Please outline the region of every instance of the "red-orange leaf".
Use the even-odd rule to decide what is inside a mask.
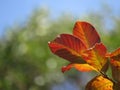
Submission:
[[[114,65],[117,69],[117,67],[120,68],[120,48],[119,48],[113,52],[109,54],[107,54],[107,57],[110,57],[111,61],[110,61],[112,65]]]
[[[110,58],[118,60],[120,61],[120,48],[118,48],[118,49],[106,56],[112,57]]]
[[[120,61],[114,60],[110,60],[112,69],[112,73],[113,79],[120,83]]]
[[[85,22],[83,22],[77,21],[79,22],[76,22],[73,30],[73,34],[79,38],[81,39],[79,40],[82,40],[87,47],[88,48],[93,47],[91,46],[95,45],[95,43],[99,43],[100,42],[100,38],[94,27],[89,23]]]
[[[106,71],[107,65],[107,57],[106,59],[105,55],[107,51],[105,46],[101,43],[97,43],[97,45],[96,43],[94,47],[89,49],[85,52],[84,56],[83,56],[87,63],[95,68],[99,71]]]
[[[62,72],[64,72],[70,70],[72,68],[74,68],[79,71],[86,72],[94,70],[97,71],[96,69],[88,64],[77,64],[71,63],[73,64],[70,64],[66,66],[62,67]]]
[[[68,60],[69,61],[73,63],[82,63],[85,61],[83,60],[82,60],[81,56],[83,52],[86,48],[86,47],[81,40],[76,37],[72,35],[66,34],[61,34],[61,35],[51,42],[48,43],[50,44],[48,44],[52,52],[60,57],[61,57]]]
[[[109,55],[109,56],[111,60],[110,61],[112,69],[112,75],[114,79],[115,80],[119,82],[120,84],[120,48],[119,48],[110,54]]]

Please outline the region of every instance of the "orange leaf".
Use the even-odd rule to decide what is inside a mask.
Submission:
[[[110,62],[115,68],[120,70],[120,61],[115,60],[111,59]]]
[[[95,43],[99,43],[100,42],[100,38],[94,27],[89,23],[85,22],[81,22],[80,21],[76,22],[73,30],[73,34],[79,38],[83,43],[84,41],[84,45],[85,44],[87,48],[89,48],[95,45]]]
[[[79,40],[81,39],[77,39],[79,38],[72,36],[74,35],[65,34],[61,34],[61,35],[54,40],[54,41],[48,43],[50,44],[48,44],[52,52],[60,57],[61,57],[68,60],[69,61],[73,63],[82,63],[86,61],[82,60],[81,56],[83,52],[86,48],[86,46],[82,43],[83,42]]]
[[[111,60],[110,61],[112,69],[112,73],[113,79],[120,83],[120,61],[114,60],[113,59]]]
[[[109,57],[113,59],[118,60],[120,61],[120,48],[119,48],[113,52],[109,54]]]
[[[112,65],[113,65],[117,68],[120,68],[120,48],[118,48],[118,49],[111,53],[106,56],[110,57],[111,61],[110,61]]]
[[[115,80],[119,82],[120,82],[120,48],[119,48],[110,54],[109,55],[111,60],[110,61],[112,69],[112,75],[114,79]]]
[[[113,82],[106,78],[102,76],[97,76],[90,81],[88,83],[85,90],[114,90],[113,87]]]
[[[88,64],[77,64],[71,63],[73,64],[70,64],[66,66],[62,67],[62,72],[64,72],[70,70],[72,68],[74,68],[79,71],[86,72],[94,70],[97,71],[96,69]]]
[[[105,46],[101,43],[96,43],[94,47],[89,49],[86,51],[85,50],[85,55],[84,53],[83,57],[87,63],[95,68],[99,71],[106,71],[108,64],[107,66],[107,61],[108,61],[106,57],[105,56],[105,55],[107,51]]]

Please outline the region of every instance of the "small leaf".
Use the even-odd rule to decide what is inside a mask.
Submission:
[[[97,71],[97,70],[88,64],[77,64],[71,63],[73,64],[70,64],[66,66],[62,67],[62,72],[64,73],[66,71],[70,70],[71,68],[75,68],[76,70],[84,72],[88,72],[93,70]]]
[[[97,43],[100,43],[100,38],[94,27],[89,23],[85,22],[82,22],[78,21],[77,23],[76,21],[73,31],[74,36],[77,36],[83,43],[84,41],[84,45],[85,44],[87,48],[89,48],[93,46]]]
[[[118,49],[108,55],[110,58],[120,61],[120,48],[118,48]]]
[[[86,47],[81,40],[76,37],[72,35],[66,34],[61,34],[61,35],[51,42],[48,43],[49,46],[52,52],[60,57],[61,57],[73,63],[84,63],[85,62],[81,57],[81,56],[83,52],[86,48]]]
[[[84,90],[114,90],[113,87],[113,82],[106,78],[102,76],[97,76],[90,81],[88,83],[86,86],[86,89]]]
[[[105,56],[107,51],[105,46],[101,43],[96,43],[94,47],[89,49],[84,53],[86,54],[83,54],[83,57],[87,63],[95,68],[99,71],[101,72],[101,71],[105,72],[107,68],[108,64],[107,66],[107,61],[108,61],[106,57]]]
[[[110,60],[111,65],[112,69],[112,75],[113,79],[120,83],[120,61],[114,60]]]
[[[119,48],[110,54],[109,55],[111,60],[110,61],[112,69],[112,73],[113,79],[120,83],[120,48]]]

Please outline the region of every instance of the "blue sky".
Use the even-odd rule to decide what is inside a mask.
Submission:
[[[36,8],[41,7],[45,7],[49,8],[50,12],[51,12],[51,16],[54,17],[60,16],[63,12],[67,12],[71,13],[76,16],[87,14],[88,11],[98,11],[103,7],[101,7],[102,5],[100,4],[105,3],[108,5],[113,9],[113,13],[117,15],[118,14],[120,14],[119,11],[120,13],[120,4],[119,6],[120,0],[119,1],[111,0],[1,0],[0,5],[0,36],[5,32],[5,28],[8,27],[9,27],[16,23],[16,22],[20,22],[25,21],[28,16],[30,16],[31,12]]]

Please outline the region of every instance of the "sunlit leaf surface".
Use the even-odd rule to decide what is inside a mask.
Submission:
[[[85,52],[84,56],[83,56],[86,62],[90,65],[97,69],[98,71],[102,71],[100,70],[105,71],[107,67],[106,62],[107,64],[107,57],[106,59],[105,55],[107,51],[105,46],[101,43],[97,43],[94,47],[89,49]]]
[[[120,48],[119,48],[113,52],[109,54],[109,57],[115,60],[116,60],[120,61]]]
[[[86,86],[86,89],[84,90],[114,90],[113,87],[113,82],[106,78],[102,76],[97,76],[90,81],[88,83]]]
[[[109,54],[111,66],[112,68],[112,75],[114,79],[115,80],[119,82],[120,82],[120,48],[119,48],[113,52],[110,54]]]
[[[78,21],[79,22],[76,22],[73,30],[73,34],[78,37],[78,38],[84,42],[87,47],[87,48],[91,47],[95,45],[95,43],[99,43],[100,42],[100,38],[94,27],[90,24],[86,22],[82,22]]]
[[[86,47],[82,42],[81,40],[77,38],[72,35],[66,34],[61,34],[61,35],[56,38],[56,39],[51,42],[49,42],[49,46],[52,52],[60,57],[61,57],[73,63],[82,63],[85,61],[83,60],[82,60],[81,56],[83,52],[86,48]]]
[[[60,57],[61,57],[73,63],[67,66],[62,69],[63,72],[68,70],[73,67],[80,71],[86,71],[95,70],[99,72],[101,71],[105,71],[107,66],[107,64],[106,66],[107,60],[105,56],[106,52],[107,51],[105,46],[101,43],[100,42],[100,38],[94,27],[90,24],[86,22],[76,22],[75,27],[74,25],[73,35],[66,34],[62,34],[57,37],[51,42],[48,44],[52,52]]]
[[[97,70],[88,64],[69,64],[69,65],[62,67],[62,72],[64,72],[70,70],[72,68],[74,68],[79,71],[86,72],[94,70],[97,71]]]

